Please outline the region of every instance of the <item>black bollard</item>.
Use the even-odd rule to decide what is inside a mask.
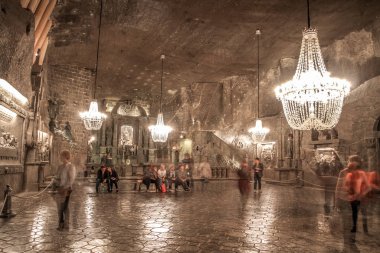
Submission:
[[[0,218],[10,218],[15,216],[16,214],[12,212],[12,196],[11,198],[12,188],[11,189],[10,185],[6,185],[6,188],[4,192],[4,202],[3,207],[1,211]]]

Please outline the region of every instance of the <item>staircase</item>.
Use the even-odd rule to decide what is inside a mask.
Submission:
[[[223,140],[217,136],[211,131],[197,131],[193,133],[193,138],[195,145],[202,147],[202,151],[199,152],[197,158],[197,152],[194,153],[194,157],[197,162],[201,162],[205,161],[209,162],[212,169],[212,174],[213,178],[229,178],[233,172],[240,167],[240,164],[245,156],[245,154],[243,151],[236,148],[232,145],[227,143]]]

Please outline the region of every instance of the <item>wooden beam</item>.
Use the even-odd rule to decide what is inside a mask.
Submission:
[[[50,19],[46,24],[46,25],[43,30],[41,34],[38,39],[39,40],[35,40],[35,48],[41,48],[44,41],[47,36],[50,29],[52,25],[52,21]]]
[[[43,13],[44,13],[49,2],[49,0],[42,0],[37,9],[35,13],[35,24],[36,24],[41,20]],[[36,28],[36,25],[35,26]]]
[[[30,9],[34,14],[40,2],[40,0],[31,0],[28,5],[28,9]]]
[[[47,36],[45,39],[45,40],[42,45],[40,53],[39,65],[43,65],[44,60],[46,53],[48,45],[48,40],[49,40]]]
[[[45,26],[50,17],[51,14],[54,9],[54,8],[56,4],[57,0],[50,0],[48,5],[45,10],[40,19],[38,23],[36,20],[35,25],[35,29],[36,31],[40,29],[42,30]]]
[[[27,8],[30,1],[31,0],[20,0],[21,5],[23,8]]]

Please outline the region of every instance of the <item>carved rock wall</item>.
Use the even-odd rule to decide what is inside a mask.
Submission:
[[[71,150],[73,155],[72,161],[77,167],[77,171],[81,170],[86,162],[88,137],[90,134],[84,127],[83,121],[79,118],[79,112],[88,110],[90,102],[93,99],[92,90],[94,79],[93,72],[90,70],[71,65],[48,65],[48,71],[49,99],[55,99],[64,103],[60,106],[58,116],[57,115],[58,124],[64,131],[63,127],[68,121],[71,127],[71,133],[74,139],[74,147],[68,141],[59,134],[54,135],[52,147],[52,165],[53,171],[59,164],[59,152],[65,149]],[[44,121],[49,122],[49,118]]]

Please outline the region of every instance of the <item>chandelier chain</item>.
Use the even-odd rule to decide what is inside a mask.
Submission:
[[[261,33],[259,29],[256,30],[257,42],[257,91],[258,95],[257,104],[257,118],[260,118],[260,83],[260,73],[259,75],[260,67],[260,53],[259,55],[260,47],[260,35]]]
[[[307,16],[308,28],[309,30],[311,26],[310,11],[310,5],[309,0],[307,0]]]
[[[100,0],[100,7],[99,24],[98,34],[97,49],[96,57],[95,74],[94,90],[93,92],[94,100],[96,97],[97,79],[98,75],[98,70],[99,54],[100,44],[101,28],[102,20],[103,4],[103,0]]]

